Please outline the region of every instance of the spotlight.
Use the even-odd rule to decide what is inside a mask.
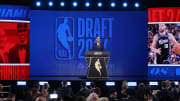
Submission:
[[[127,1],[126,3],[125,1],[123,4],[123,7],[127,7],[128,5]]]
[[[67,82],[67,85],[70,86],[71,84],[71,82]]]
[[[115,82],[106,82],[106,86],[115,86]]]
[[[50,0],[48,4],[50,8],[51,7],[53,6],[53,2],[51,1]]]
[[[91,82],[86,82],[86,86],[90,86],[91,84]]]
[[[64,2],[60,2],[60,6],[63,7],[65,6],[65,3]]]
[[[57,99],[58,97],[58,95],[56,94],[50,94],[50,99]]]
[[[112,6],[113,8],[117,5],[116,4],[115,2],[111,2],[110,6],[111,4],[111,8]]]
[[[41,6],[41,2],[39,1],[37,1],[36,4],[37,7],[40,7]]]
[[[79,4],[75,1],[72,3],[73,7],[77,7],[78,5]]]
[[[149,85],[152,86],[158,86],[158,82],[149,82]]]
[[[44,85],[49,82],[45,81],[39,81],[39,85],[43,86]]]
[[[128,82],[128,86],[137,86],[137,82]]]
[[[98,2],[97,6],[98,4],[98,7],[102,7],[103,3],[102,5],[102,2]]]
[[[89,1],[88,3],[87,1],[85,4],[86,7],[89,7],[90,5]]]
[[[180,82],[176,81],[174,82],[177,87],[179,84],[179,83]]]
[[[137,8],[139,8],[140,4],[137,2],[133,5]]]
[[[20,86],[26,86],[26,81],[17,81],[17,85]]]

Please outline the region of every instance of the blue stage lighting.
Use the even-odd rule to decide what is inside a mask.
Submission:
[[[48,2],[49,7],[52,7],[53,6],[53,2],[51,1]]]
[[[140,4],[137,2],[133,5],[137,8],[139,8]]]
[[[78,5],[79,4],[75,1],[72,3],[73,7],[77,7]]]
[[[106,82],[106,86],[115,86],[115,82]]]
[[[44,85],[49,82],[47,81],[39,81],[39,85],[43,86]]]
[[[67,85],[70,86],[71,84],[71,82],[67,82]]]
[[[91,84],[91,82],[86,82],[86,86],[90,86]]]
[[[102,2],[98,2],[97,6],[98,4],[98,7],[102,7],[103,3],[102,5]]]
[[[116,5],[116,3],[115,2],[111,2],[110,6],[111,4],[111,7],[115,7]]]
[[[63,7],[65,6],[65,2],[60,2],[60,6]]]
[[[26,86],[26,81],[17,81],[17,85],[20,86]]]
[[[87,1],[85,4],[86,7],[89,7],[90,5],[89,1],[88,3]]]
[[[158,82],[149,82],[149,85],[152,86],[158,86]]]
[[[180,82],[176,81],[174,82],[177,87],[179,84],[179,83]]]
[[[41,2],[39,1],[37,1],[36,4],[37,7],[40,7],[41,6]]]
[[[128,82],[128,86],[133,86],[131,87],[136,86],[137,86],[137,82]]]
[[[128,5],[127,1],[126,3],[125,1],[123,4],[123,7],[127,7]]]

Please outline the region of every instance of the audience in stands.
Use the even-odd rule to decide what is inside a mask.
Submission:
[[[140,101],[136,99],[135,94],[135,90],[131,88],[128,88],[127,91],[127,95],[128,95],[127,99],[123,100],[126,101]]]
[[[98,100],[101,101],[108,101],[110,100],[106,97],[102,97]]]
[[[94,92],[99,96],[97,97],[101,97],[101,89],[98,87],[96,87]]]
[[[38,97],[35,98],[35,101],[48,101],[46,97],[47,96],[42,95],[44,94],[40,94],[36,96]]]
[[[95,93],[91,93],[87,98],[87,100],[85,101],[99,101],[99,98],[97,94]]]
[[[88,97],[91,92],[91,90],[87,88],[86,84],[84,83],[86,82],[82,82],[81,84],[81,88],[77,93],[76,95],[79,96],[83,96]]]
[[[157,91],[157,95],[159,99],[159,101],[173,101],[172,94],[172,93],[173,92],[169,91],[168,87],[169,89],[169,82],[165,81],[162,81],[161,84],[161,89],[158,93]]]
[[[34,97],[33,99],[33,92],[30,88],[27,92],[26,97],[25,95],[25,100],[23,101],[33,101]]]
[[[47,98],[48,100],[49,94],[48,89],[49,91],[50,85],[47,83],[45,83],[42,89],[42,92],[43,96]]]
[[[135,95],[138,100],[140,101],[144,101],[145,88],[145,84],[144,83],[140,83],[136,91],[135,90]]]
[[[95,92],[96,88],[96,87],[95,83],[91,83],[90,88],[91,92]]]
[[[15,93],[17,94],[17,98],[16,95],[12,93],[10,93],[5,97],[1,96],[0,99],[0,101],[180,101],[180,85],[179,88],[177,88],[174,82],[166,81],[162,81],[160,85],[161,85],[161,89],[152,90],[150,86],[140,82],[137,88],[128,88],[127,81],[123,81],[122,85],[122,89],[116,89],[112,87],[107,87],[106,90],[103,89],[102,91],[106,91],[101,94],[101,89],[94,84],[96,83],[92,83],[90,87],[86,86],[85,82],[83,82],[81,83],[81,87],[79,91],[78,90],[75,96],[74,93],[75,93],[70,86],[68,86],[66,81],[63,81],[61,87],[60,87],[57,89],[52,88],[50,89],[49,90],[50,86],[48,83],[43,86],[42,85],[41,91],[40,93],[40,89],[39,85],[36,85],[32,87],[26,87],[28,88],[23,94],[24,90],[20,93],[24,96],[18,99],[18,94],[19,92]],[[59,97],[54,99],[50,98],[50,94],[53,94],[51,93],[59,95],[57,96]],[[0,91],[1,93],[3,89],[3,85],[1,84],[0,84]],[[105,97],[104,93],[108,93],[107,97],[106,95]],[[120,94],[116,93],[120,91]]]
[[[86,98],[83,96],[77,96],[76,100],[74,101],[86,101]]]
[[[93,92],[97,94],[99,98],[101,95],[101,89],[98,87],[96,87],[95,83],[92,82],[90,86],[90,90],[92,94]]]
[[[40,94],[40,85],[39,84],[35,84],[33,88],[32,87],[33,94]]]
[[[128,89],[128,83],[125,79],[122,83],[122,89],[120,93],[120,95],[119,95],[122,100],[127,99],[127,94],[126,90]]]
[[[109,92],[109,101],[119,101],[117,98],[117,91],[114,89],[110,89]]]
[[[58,96],[60,97],[61,96],[63,100],[64,101],[71,101],[72,100],[74,95],[72,89],[68,86],[66,81],[63,81],[62,83],[62,87],[58,89],[57,90]]]
[[[3,97],[3,92],[2,94],[3,90],[3,86],[4,85],[0,84],[0,98]]]
[[[5,99],[3,100],[6,101],[15,101],[16,97],[16,95],[12,93],[9,93],[8,97]]]

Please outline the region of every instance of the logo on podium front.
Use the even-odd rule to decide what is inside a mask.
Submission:
[[[107,65],[109,61],[109,57],[86,57],[86,61],[88,66],[89,67],[88,72],[87,78],[90,79],[97,79],[95,78],[103,79],[107,79],[108,77],[107,69]]]
[[[69,60],[73,59],[74,55],[74,19],[70,17],[59,17],[57,18],[56,19],[56,48],[55,46],[56,50],[55,48],[56,59],[61,60]]]
[[[101,71],[102,67],[99,59],[97,59],[97,61],[95,63],[95,67],[97,71],[98,71],[100,76],[101,76]]]

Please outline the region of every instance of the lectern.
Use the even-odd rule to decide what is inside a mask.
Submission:
[[[86,62],[88,66],[88,70],[87,79],[107,79],[108,77],[107,69],[107,65],[109,61],[110,57],[108,56],[110,56],[110,52],[104,51],[103,52],[99,51],[87,51],[86,50],[85,55]]]

